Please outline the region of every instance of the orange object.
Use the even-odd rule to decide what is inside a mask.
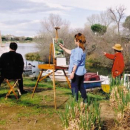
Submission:
[[[55,69],[55,65],[53,64],[39,64],[38,67],[40,69]]]
[[[124,60],[123,56],[121,52],[118,52],[114,54],[110,54],[106,53],[105,56],[110,59],[113,60],[112,73],[113,78],[114,78],[122,74],[124,70],[125,64],[124,65]]]
[[[6,95],[6,100],[7,98],[10,94],[12,91],[15,96],[18,101],[18,97],[14,90],[14,87],[17,86],[18,82],[19,79],[14,80],[14,84],[12,86],[10,83],[8,79],[4,79],[10,88],[10,89]]]

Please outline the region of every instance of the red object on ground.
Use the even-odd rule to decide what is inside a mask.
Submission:
[[[99,74],[98,76],[96,73],[86,73],[84,76],[84,81],[96,81],[100,80]]]

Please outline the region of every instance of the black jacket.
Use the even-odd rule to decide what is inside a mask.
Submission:
[[[9,51],[11,52],[4,53],[2,54],[0,60],[1,76],[5,77],[3,78],[12,79],[16,79],[20,78],[23,72],[24,64],[23,58],[21,54],[17,53],[14,51]]]

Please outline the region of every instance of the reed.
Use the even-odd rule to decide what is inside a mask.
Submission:
[[[118,78],[110,80],[112,81],[111,85],[110,100],[110,104],[114,109],[117,115],[117,122],[119,122],[124,118],[124,114],[127,109],[129,108],[130,100],[130,96],[129,83],[129,79],[128,77],[127,82],[125,86],[124,85],[124,78],[120,79],[121,78]]]
[[[81,100],[80,98],[78,102],[76,102],[74,98],[70,98],[70,100],[68,104],[66,104],[65,111],[63,112],[58,112],[59,115],[61,119],[63,125],[65,129],[66,130],[72,130],[70,129],[79,130],[86,130],[97,129],[101,128],[100,111],[99,102],[97,100],[93,100],[91,101],[88,97],[88,103],[86,104],[84,104]]]

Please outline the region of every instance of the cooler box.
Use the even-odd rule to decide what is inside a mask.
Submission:
[[[99,74],[98,76],[96,73],[86,73],[84,76],[84,81],[96,81],[100,80]]]
[[[84,87],[85,89],[96,88],[96,87],[101,87],[101,81],[100,81],[100,78],[99,75],[96,74],[96,73],[87,73],[84,75],[84,81],[86,81],[86,82],[84,82]],[[87,82],[88,81],[88,82]]]

